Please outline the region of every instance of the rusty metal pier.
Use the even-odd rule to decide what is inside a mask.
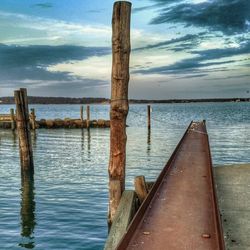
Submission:
[[[157,180],[133,219],[127,231],[117,246],[117,250],[132,249],[142,249],[144,250],[151,249],[163,250],[167,249],[176,250],[189,249],[210,250],[225,249],[224,242],[213,177],[211,157],[209,144],[205,121],[201,122],[192,122],[189,126],[168,162],[160,174]]]

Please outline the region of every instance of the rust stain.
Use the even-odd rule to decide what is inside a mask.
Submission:
[[[211,159],[209,143],[206,129],[205,122],[192,122],[189,126],[187,130],[170,159],[159,176],[156,182],[134,218],[127,231],[117,248],[118,250],[129,249],[137,249],[150,250],[154,249],[161,250],[169,249],[174,250],[187,249],[198,250],[223,250],[225,249],[223,236],[214,185]]]

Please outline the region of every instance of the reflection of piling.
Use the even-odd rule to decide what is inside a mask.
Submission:
[[[27,248],[34,248],[34,241],[33,237],[34,229],[36,224],[35,219],[35,207],[34,190],[34,186],[33,175],[29,173],[25,172],[23,173],[22,173],[21,204],[21,212],[20,210],[21,218],[21,236],[25,238],[24,241],[19,244],[21,246]]]
[[[84,152],[84,131],[82,128],[81,133],[81,145],[82,153]],[[81,154],[81,155],[82,155],[82,154]]]
[[[12,132],[13,138],[13,147],[15,148],[16,147],[17,139],[16,133],[14,129]]]
[[[20,156],[21,168],[22,172],[28,172],[33,173],[34,171],[33,156],[30,130],[28,106],[27,94],[27,90],[25,89],[21,89],[14,92],[15,97],[16,109],[16,119],[17,129],[19,140],[19,148]]]
[[[33,108],[32,107],[30,117],[31,129],[34,130],[36,129],[36,120],[35,109]]]
[[[151,127],[151,106],[149,105],[147,105],[147,109],[148,119],[148,129],[152,128]]]
[[[86,120],[86,127],[89,128],[90,126],[90,109],[89,105],[87,105],[86,110],[87,119]]]
[[[14,110],[12,107],[10,110],[11,123],[11,127],[12,131],[14,131],[16,126],[15,123],[15,117]]]
[[[83,126],[83,106],[81,106],[80,109],[80,117],[82,128]]]
[[[147,140],[147,151],[148,155],[149,155],[151,148],[151,129],[148,129]]]
[[[131,3],[124,1],[119,1],[114,3],[113,11],[112,24],[112,76],[110,118],[110,150],[109,173],[109,211],[108,220],[109,226],[112,224],[120,199],[125,187],[125,172],[126,150],[126,143],[127,139],[126,132],[126,120],[128,112],[128,93],[129,71],[130,43],[130,27]]]
[[[88,159],[90,159],[91,147],[91,136],[89,128],[87,131],[87,140],[88,144],[87,142],[88,152],[87,150],[88,154]]]

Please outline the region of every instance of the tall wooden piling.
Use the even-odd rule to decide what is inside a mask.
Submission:
[[[87,105],[86,110],[86,116],[87,114],[86,123],[86,127],[89,128],[90,126],[90,107],[91,106]]]
[[[30,131],[28,102],[27,97],[27,90],[22,88],[21,89],[14,92],[15,101],[16,105],[16,121],[17,129],[19,140],[19,148],[20,156],[21,168],[22,172],[27,172],[32,173],[34,172],[33,155],[32,148]]]
[[[114,3],[113,9],[112,26],[112,65],[111,96],[110,119],[110,149],[109,172],[109,211],[108,220],[109,226],[111,225],[119,203],[121,195],[125,188],[125,174],[126,152],[126,143],[127,139],[126,132],[126,120],[129,108],[128,101],[129,64],[130,52],[130,27],[131,3],[124,1],[119,1]]]
[[[36,119],[35,110],[33,107],[31,110],[30,121],[31,125],[31,129],[34,130],[36,129]]]
[[[14,110],[12,107],[10,110],[11,123],[11,127],[12,131],[14,131],[16,126],[15,123],[15,119]]]
[[[149,105],[147,105],[147,109],[148,119],[148,129],[152,128],[151,127],[151,106]]]

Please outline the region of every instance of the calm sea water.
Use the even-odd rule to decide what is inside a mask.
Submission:
[[[109,129],[92,129],[88,130],[74,129],[65,129],[49,130],[41,129],[32,134],[35,166],[34,183],[21,183],[18,146],[17,136],[10,131],[0,129],[0,249],[46,249],[60,250],[91,249],[95,250],[102,249],[107,235],[106,221],[108,202],[108,180],[107,169],[109,157]],[[146,105],[131,105],[127,123],[129,126],[127,130],[128,139],[127,146],[127,177],[126,184],[128,189],[132,188],[135,175],[145,175],[148,180],[154,180],[168,159],[191,120],[201,120],[206,119],[210,140],[213,162],[215,164],[250,163],[250,103],[198,103],[196,104],[176,104],[152,105],[152,126],[151,133],[148,133],[146,123]],[[52,118],[79,117],[79,105],[29,105],[36,109],[38,119],[43,118]],[[91,110],[91,119],[100,118],[109,119],[109,106],[101,105],[92,105]],[[0,113],[8,113],[12,105],[0,105]]]

